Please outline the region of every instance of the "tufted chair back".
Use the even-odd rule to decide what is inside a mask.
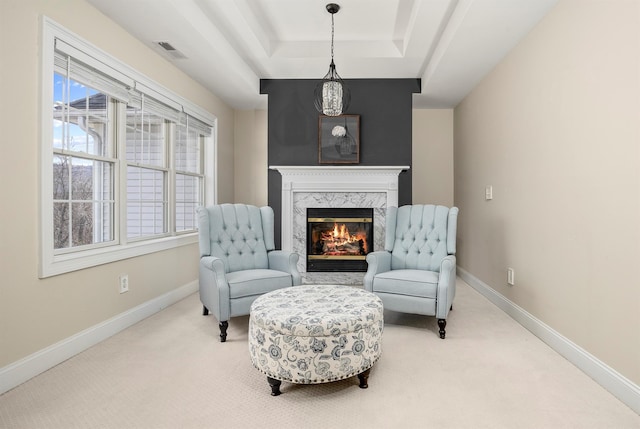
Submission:
[[[434,205],[408,205],[397,208],[393,207],[388,208],[386,215],[386,225],[385,250],[391,252],[391,270],[416,269],[439,272],[442,259],[448,255],[456,255],[456,230],[458,209]]]
[[[273,210],[269,207],[258,207],[250,205],[238,204],[223,204],[209,207],[198,208],[200,256],[213,256],[221,259],[224,263],[225,273],[253,269],[265,269],[269,268],[267,252],[275,249],[274,238],[274,217]]]

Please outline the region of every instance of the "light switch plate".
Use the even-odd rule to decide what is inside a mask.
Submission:
[[[491,185],[487,185],[485,189],[485,199],[487,200],[491,200],[493,197],[493,192],[492,187]]]

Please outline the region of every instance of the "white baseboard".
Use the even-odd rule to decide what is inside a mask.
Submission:
[[[528,330],[577,367],[637,413],[640,414],[640,387],[620,374],[616,371],[541,321],[537,319],[529,313],[462,268],[457,267],[457,273],[459,277]]]
[[[183,299],[198,290],[198,284],[196,280],[129,310],[101,323],[85,330],[0,369],[0,394],[5,392],[17,386],[119,332],[177,302]]]

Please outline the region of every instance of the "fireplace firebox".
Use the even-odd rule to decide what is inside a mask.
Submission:
[[[366,255],[373,250],[373,208],[307,208],[307,272],[316,272],[338,271],[347,272],[363,272],[367,271]]]

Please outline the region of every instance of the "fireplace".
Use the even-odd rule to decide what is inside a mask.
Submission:
[[[366,255],[373,250],[374,241],[373,226],[373,208],[307,208],[307,272],[341,271],[346,272],[363,272],[367,270]]]
[[[281,195],[282,202],[281,241],[281,249],[299,253],[298,267],[304,284],[332,284],[361,285],[366,271],[351,272],[339,271],[310,272],[307,268],[307,209],[315,207],[328,207],[351,208],[364,207],[373,208],[374,240],[372,251],[380,250],[384,248],[386,208],[398,206],[398,176],[402,171],[409,170],[411,166],[387,166],[342,165],[338,166],[270,166],[270,170],[277,170],[282,176]]]

